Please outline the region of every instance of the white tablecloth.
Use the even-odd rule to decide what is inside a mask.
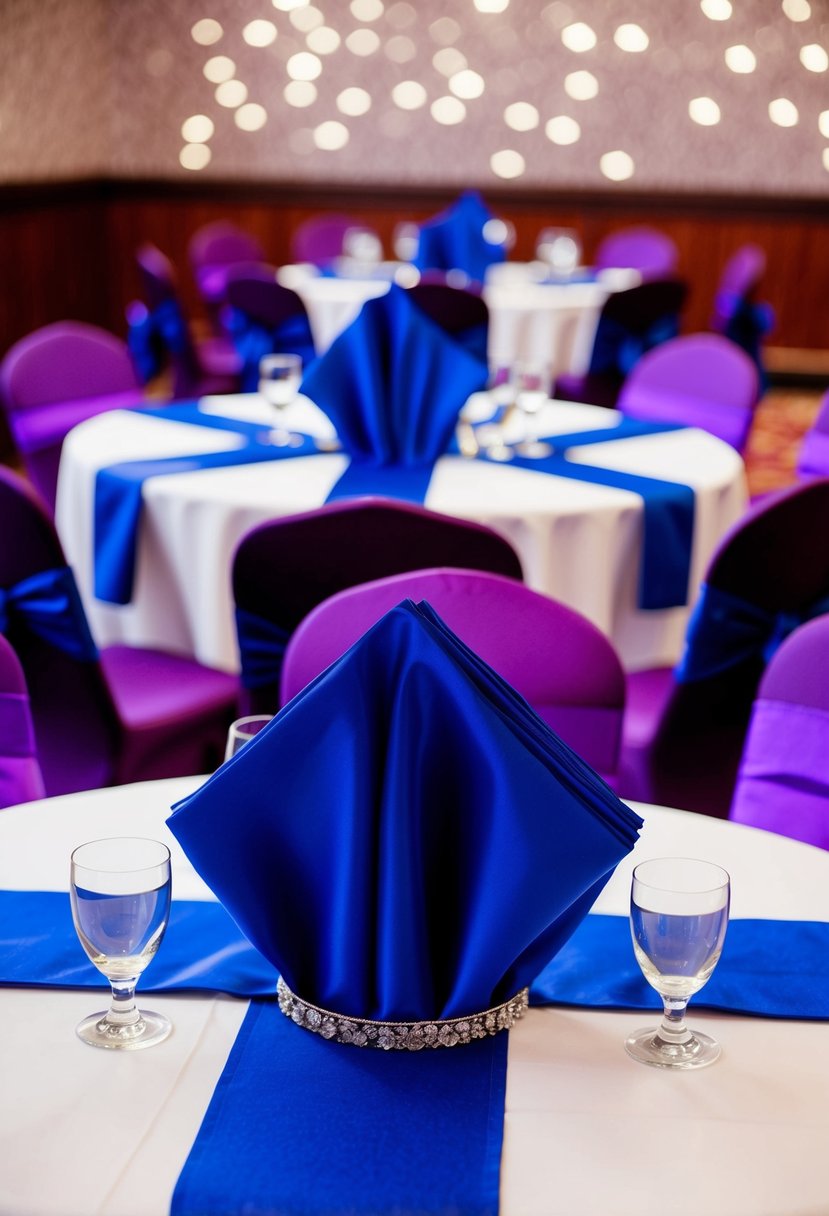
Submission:
[[[495,272],[482,289],[490,314],[488,347],[491,359],[508,363],[520,361],[549,365],[553,377],[566,372],[582,374],[589,364],[599,312],[611,292],[633,286],[640,280],[637,272],[618,270],[602,273],[594,282],[540,283],[531,279],[521,265],[505,264],[492,268]],[[323,277],[307,266],[286,266],[279,269],[278,280],[297,291],[306,306],[317,352],[322,354],[340,332],[354,320],[365,302],[388,291],[389,278]]]
[[[724,1054],[714,1066],[695,1074],[671,1074],[634,1063],[622,1048],[626,1035],[649,1020],[641,1014],[548,1008],[531,1010],[510,1035],[500,1216],[662,1216],[666,1209],[679,1216],[824,1216],[829,1194],[829,1103],[829,1027],[819,1024],[695,1014],[692,999],[689,1021],[719,1038]],[[91,1049],[75,1037],[74,1026],[83,1016],[106,1005],[105,992],[3,989],[0,993],[0,1215],[12,1216],[165,1216],[172,1191],[245,1012],[247,1002],[225,998],[151,996],[142,1003],[168,1013],[176,1027],[170,1040],[145,1052],[116,1054]],[[829,854],[794,841],[685,812],[638,806],[646,825],[631,858],[622,863],[597,904],[600,911],[626,915],[631,866],[645,857],[675,854],[706,857],[725,866],[733,876],[733,917],[829,919]],[[152,835],[172,846],[175,898],[210,897],[164,825],[170,804],[199,783],[189,778],[57,798],[3,811],[0,817],[0,888],[67,891],[70,849],[86,840],[112,834]]]
[[[226,433],[114,410],[75,427],[64,442],[57,496],[56,521],[69,563],[74,568],[97,644],[121,642],[176,648],[214,666],[234,670],[238,662],[230,586],[231,555],[242,534],[262,521],[320,507],[347,464],[343,454],[320,454],[295,459],[156,477],[146,482],[134,599],[124,607],[94,600],[92,532],[94,480],[98,468],[117,461],[226,449],[234,439]],[[681,650],[688,610],[640,611],[637,606],[637,579],[643,528],[643,501],[634,493],[479,460],[445,457],[437,461],[426,499],[427,508],[489,524],[508,538],[520,554],[527,583],[587,615],[614,643],[629,670],[675,662]],[[588,463],[691,484],[697,494],[690,586],[694,594],[715,544],[746,507],[744,466],[736,451],[705,432],[690,429],[584,447],[570,454]],[[551,401],[537,421],[538,430],[551,434],[609,426],[619,415],[593,406]],[[288,425],[318,435],[332,435],[331,424],[309,401],[301,399],[284,415]],[[207,408],[270,422],[273,417],[257,396],[210,398]],[[520,415],[514,421],[519,431],[526,423]]]

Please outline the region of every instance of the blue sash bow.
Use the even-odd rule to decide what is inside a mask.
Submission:
[[[600,317],[597,328],[589,368],[589,374],[617,374],[625,377],[642,356],[650,349],[676,336],[679,331],[678,317],[670,314],[658,319],[643,333],[633,332],[621,322],[605,316]]]
[[[14,622],[20,621],[32,632],[78,661],[96,661],[98,652],[91,635],[73,573],[68,566],[55,569],[39,572],[8,588],[0,588],[0,632],[5,633]]]
[[[488,265],[505,260],[504,244],[488,241],[485,236],[486,224],[494,218],[480,195],[473,190],[462,194],[452,206],[420,226],[418,251],[413,264],[421,270],[462,270],[474,281],[483,282]]]
[[[272,352],[299,354],[305,367],[317,357],[307,315],[303,313],[286,318],[278,326],[270,327],[257,321],[239,308],[229,307],[223,313],[223,319],[242,362],[241,388],[242,392],[256,392],[258,385],[260,360]]]
[[[674,675],[678,682],[688,683],[717,676],[750,661],[765,665],[787,636],[803,623],[829,611],[829,595],[795,613],[774,613],[743,598],[705,582],[702,586],[688,623],[684,651]]]
[[[184,317],[177,300],[169,298],[150,311],[141,302],[134,302],[129,309],[127,343],[140,379],[144,384],[158,376],[163,369],[168,354],[184,355],[188,349],[190,341]]]
[[[276,623],[237,606],[235,610],[236,628],[240,654],[242,685],[248,689],[260,688],[272,683],[278,679],[290,634]]]

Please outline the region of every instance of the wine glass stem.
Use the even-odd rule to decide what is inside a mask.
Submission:
[[[138,977],[123,981],[111,981],[112,999],[111,1006],[106,1019],[108,1023],[125,1026],[136,1023],[140,1018],[140,1014],[136,1006],[134,995]]]
[[[658,1033],[659,1038],[665,1042],[674,1045],[681,1045],[691,1040],[692,1036],[686,1025],[684,1018],[689,998],[663,997],[663,1016]]]

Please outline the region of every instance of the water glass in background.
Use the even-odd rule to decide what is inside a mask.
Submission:
[[[285,409],[296,399],[302,376],[302,361],[299,355],[291,353],[274,353],[263,357],[259,364],[259,392],[272,407],[279,413]],[[277,446],[300,446],[303,442],[301,437],[292,433],[280,425],[271,431],[271,442]]]
[[[225,761],[229,760],[235,754],[246,744],[252,740],[262,729],[272,721],[272,715],[251,715],[235,720],[229,727],[225,755]]]
[[[537,239],[535,253],[539,261],[543,262],[552,277],[565,278],[573,274],[580,264],[582,252],[580,238],[575,230],[567,228],[554,228],[550,227],[541,230]]]

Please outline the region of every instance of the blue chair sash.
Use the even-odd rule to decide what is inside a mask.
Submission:
[[[237,606],[235,610],[236,629],[241,663],[241,682],[246,689],[260,688],[278,680],[290,633],[274,622]]]
[[[801,624],[829,611],[829,595],[795,613],[773,613],[741,597],[705,582],[692,611],[687,628],[684,652],[675,670],[675,678],[682,683],[689,683],[721,675],[750,661],[766,664],[785,638]]]
[[[480,195],[473,190],[462,194],[452,206],[420,226],[418,251],[413,264],[421,270],[462,270],[474,281],[483,282],[488,265],[505,260],[504,245],[488,241],[484,234],[486,225],[493,217]]]
[[[133,304],[128,315],[127,343],[140,379],[145,383],[155,378],[163,369],[167,353],[181,355],[189,349],[189,337],[185,320],[178,302],[171,298],[150,310],[140,303]]]
[[[98,659],[98,652],[91,635],[73,573],[68,566],[36,573],[9,588],[0,588],[0,632],[6,633],[12,623],[21,622],[33,633],[78,661],[94,661]]]
[[[679,331],[678,316],[667,315],[658,319],[643,333],[636,333],[620,322],[605,316],[600,317],[595,335],[589,368],[589,374],[615,374],[625,377],[645,352],[676,336]]]
[[[222,313],[224,322],[242,362],[241,387],[242,392],[256,392],[259,379],[259,365],[262,358],[273,352],[298,354],[305,366],[311,363],[316,355],[308,318],[304,313],[286,318],[279,326],[269,327],[259,323],[239,308],[229,307]]]

